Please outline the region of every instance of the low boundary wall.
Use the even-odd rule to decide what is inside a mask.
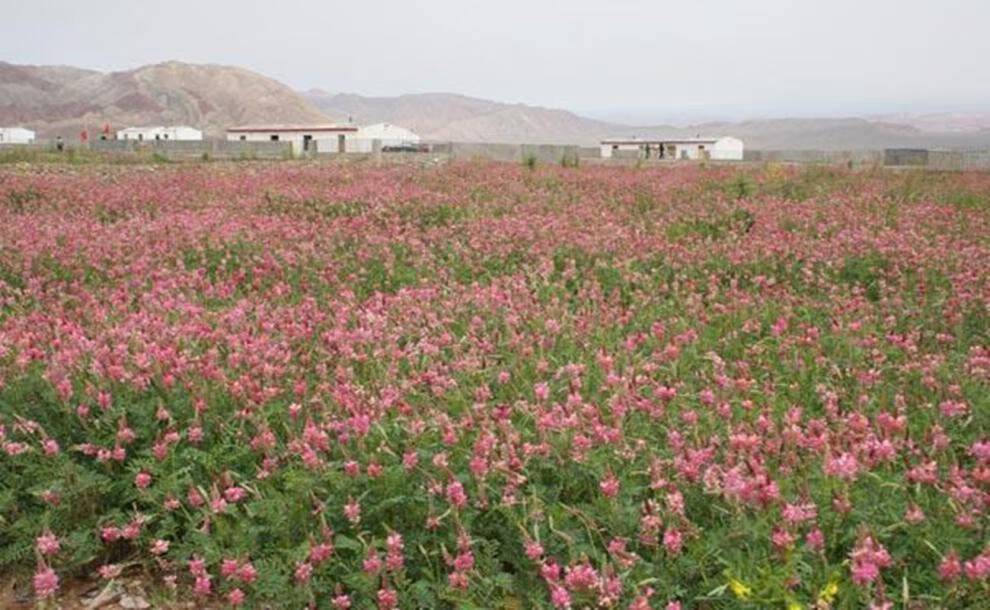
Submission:
[[[169,159],[186,159],[206,157],[216,159],[278,159],[292,156],[291,142],[253,141],[232,141],[217,139],[195,141],[180,141],[98,140],[89,142],[89,149],[96,152],[143,153],[158,154]]]
[[[426,144],[427,152],[386,153],[381,151],[340,153],[312,151],[301,156],[313,158],[387,161],[391,159],[413,160],[429,158],[433,163],[475,159],[520,163],[530,158],[541,164],[573,163],[582,161],[623,165],[638,159],[638,152],[617,151],[611,159],[600,159],[600,148],[569,145],[453,142],[431,142]],[[990,170],[990,150],[957,151],[904,148],[857,150],[745,150],[743,161],[752,163],[771,162],[803,164],[874,165],[895,168],[924,168],[936,170]],[[261,141],[257,142],[208,139],[199,141],[95,140],[87,143],[65,142],[65,151],[89,150],[100,153],[159,155],[170,160],[215,159],[227,160],[246,159],[285,159],[293,157],[291,142]],[[44,152],[54,150],[54,143],[44,141],[26,144],[0,143],[0,152],[16,150]],[[706,161],[715,164],[733,164],[739,161]],[[668,164],[692,163],[672,160]]]

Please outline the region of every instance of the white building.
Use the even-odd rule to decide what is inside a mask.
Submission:
[[[6,144],[13,143],[20,144],[33,143],[35,139],[35,132],[29,129],[18,127],[0,127],[0,144]]]
[[[249,125],[227,128],[227,141],[291,141],[293,154],[315,150],[321,152],[353,152],[353,141],[358,130],[355,125],[344,125],[328,124],[324,125]]]
[[[709,138],[697,137],[695,138],[653,138],[649,139],[631,138],[609,138],[601,141],[601,158],[609,158],[633,153],[625,151],[635,151],[634,156],[647,159],[728,160],[743,160],[743,141],[732,137]]]
[[[187,140],[198,141],[203,139],[202,131],[188,126],[148,126],[144,127],[128,127],[117,132],[117,138],[121,140]]]
[[[359,127],[353,139],[353,148],[349,141],[348,152],[372,152],[374,140],[380,141],[381,147],[398,147],[420,143],[421,139],[419,135],[407,128],[387,123],[378,123]]]

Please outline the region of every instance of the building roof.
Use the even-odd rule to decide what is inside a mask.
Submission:
[[[355,132],[359,129],[353,125],[342,125],[332,124],[310,125],[260,124],[258,125],[246,125],[231,127],[227,128],[227,132],[239,133],[250,132]]]
[[[652,145],[659,144],[712,144],[727,137],[705,137],[685,138],[681,137],[663,138],[640,138],[634,137],[632,138],[608,138],[601,140],[601,144],[617,144],[621,145],[630,144],[648,144]]]

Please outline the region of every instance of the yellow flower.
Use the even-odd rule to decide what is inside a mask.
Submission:
[[[818,596],[818,601],[830,604],[833,602],[839,590],[838,580],[833,577],[820,592]]]
[[[748,599],[752,593],[752,588],[737,579],[730,577],[728,583],[730,589],[735,596],[740,599]]]
[[[801,603],[792,600],[787,603],[786,610],[803,610],[804,608]]]

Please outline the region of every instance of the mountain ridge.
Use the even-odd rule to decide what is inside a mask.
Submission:
[[[71,134],[80,129],[98,129],[107,121],[115,128],[134,125],[179,124],[194,126],[213,136],[222,136],[225,128],[233,124],[253,122],[328,122],[329,118],[285,84],[243,68],[214,64],[192,64],[168,61],[127,70],[106,73],[63,66],[20,66],[0,61],[0,124],[23,123],[35,128],[40,137]]]
[[[927,115],[881,115],[867,118],[839,117],[754,119],[742,121],[711,121],[688,126],[623,124],[585,117],[567,110],[519,103],[506,103],[449,92],[412,93],[395,96],[366,96],[315,88],[300,93],[276,80],[241,67],[168,61],[108,73],[66,65],[19,65],[0,61],[0,125],[22,125],[36,129],[39,138],[72,137],[80,130],[98,131],[106,122],[114,129],[134,125],[185,124],[202,129],[208,137],[222,137],[227,126],[249,123],[322,123],[352,120],[359,124],[386,122],[411,128],[427,140],[596,145],[603,137],[674,137],[731,135],[743,139],[747,147],[761,149],[823,149],[903,147],[936,148],[990,148],[990,113],[934,113]]]

